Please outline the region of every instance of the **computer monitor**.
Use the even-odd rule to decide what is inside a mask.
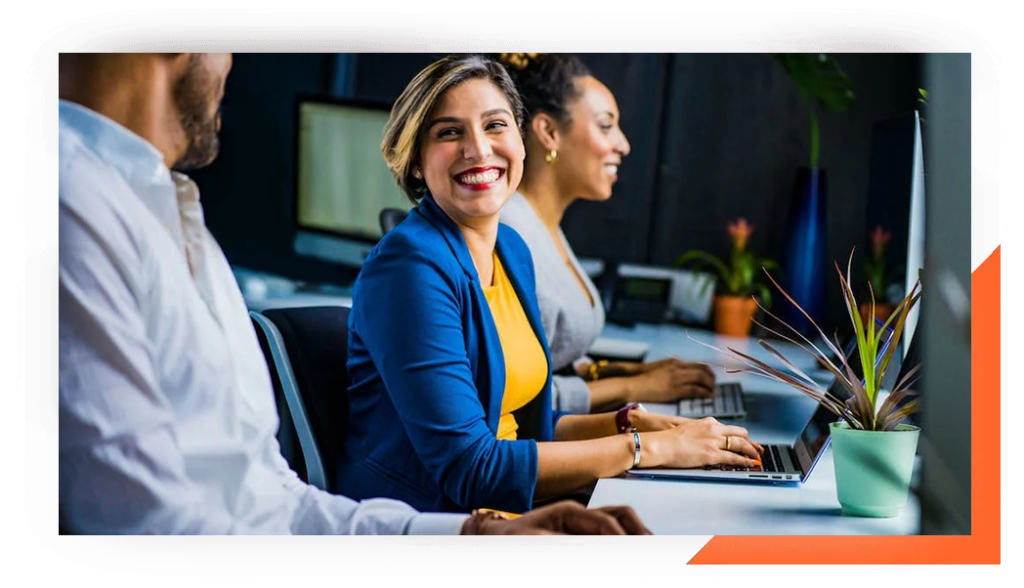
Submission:
[[[904,295],[910,293],[924,268],[925,246],[925,185],[923,147],[919,112],[914,110],[914,145],[913,168],[907,242],[906,271]],[[909,350],[908,345],[916,331],[921,307],[917,305],[908,312],[904,331],[905,335],[902,353],[905,358]]]
[[[873,126],[869,192],[869,228],[879,224],[890,230],[898,252],[905,243],[905,254],[901,260],[905,273],[902,296],[909,293],[924,266],[925,241],[925,185],[923,147],[920,116],[916,110],[880,121]],[[918,321],[920,307],[916,307],[908,313],[904,342],[911,340]],[[875,292],[876,298],[884,298],[886,293]],[[907,348],[903,345],[901,357],[905,356]]]
[[[397,185],[380,152],[380,145],[390,109],[389,105],[318,97],[299,96],[296,106],[296,156],[294,194],[296,233],[293,245],[297,253],[358,268],[382,234],[378,215],[383,208],[411,209],[411,204]]]

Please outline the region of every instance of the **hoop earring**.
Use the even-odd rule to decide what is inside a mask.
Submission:
[[[545,156],[545,160],[548,164],[552,164],[557,158],[557,150],[552,149],[547,152]]]

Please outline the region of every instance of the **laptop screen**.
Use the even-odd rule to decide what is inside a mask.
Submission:
[[[827,444],[830,437],[829,425],[838,420],[837,416],[825,407],[819,404],[809,421],[801,433],[794,447],[801,469],[805,475],[808,474]],[[858,354],[850,355],[856,349],[856,340],[852,337],[844,349],[851,367],[855,374],[863,375]],[[830,395],[845,401],[850,395],[844,386],[834,378],[828,390]],[[876,358],[876,366],[890,344],[892,328],[886,328],[887,334]],[[885,323],[876,319],[876,328],[881,329]]]

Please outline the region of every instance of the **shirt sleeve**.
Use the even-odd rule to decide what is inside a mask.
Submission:
[[[566,376],[552,375],[552,385],[553,407],[556,411],[563,411],[575,414],[590,414],[590,391],[584,379],[578,376]]]
[[[126,276],[142,274],[142,260],[123,224],[89,225],[63,205],[59,215],[59,497],[62,518],[73,532],[110,534],[123,533],[246,533],[259,531],[239,524],[226,511],[208,503],[186,474],[172,410],[158,384],[153,348],[148,340],[137,295]]]
[[[395,233],[364,265],[353,296],[352,323],[381,378],[416,454],[450,500],[464,510],[483,507],[515,512],[529,511],[537,479],[537,452],[534,440],[498,441],[488,424],[467,356],[461,305],[469,303],[451,274],[462,270],[448,269],[443,259],[403,233]]]
[[[420,513],[405,503],[395,500],[383,498],[370,499],[357,502],[347,497],[327,493],[301,481],[277,450],[273,455],[274,463],[281,475],[284,483],[297,500],[298,505],[293,516],[290,533],[303,535],[316,534],[385,535],[401,534],[436,535],[458,534],[467,516],[462,514],[446,514]]]
[[[556,411],[564,411],[576,414],[586,414],[590,413],[591,399],[590,391],[585,381],[580,377],[572,375],[564,375],[552,374],[552,408]],[[567,353],[566,344],[571,342],[566,340],[566,336],[558,330],[558,305],[547,296],[542,296],[538,291],[538,304],[544,329],[547,337],[553,364],[552,368],[555,372],[563,368],[557,363],[561,358],[563,362]],[[586,358],[581,358],[568,364],[573,367]]]
[[[100,231],[62,205],[59,218],[59,498],[62,524],[75,533],[128,534],[340,533],[345,534],[459,533],[465,515],[424,515],[398,500],[377,499],[360,502],[321,491],[302,482],[287,466],[273,437],[268,448],[269,458],[290,494],[277,494],[291,516],[251,525],[238,520],[217,501],[209,498],[187,474],[174,412],[158,381],[154,351],[146,335],[137,291],[128,277],[145,271],[125,227],[106,222]]]

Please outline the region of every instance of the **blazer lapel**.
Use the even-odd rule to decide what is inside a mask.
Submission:
[[[480,328],[481,335],[476,368],[486,372],[486,382],[475,374],[481,404],[485,407],[488,428],[497,435],[506,376],[502,348],[495,324],[480,283],[479,277],[464,239],[454,222],[441,210],[431,196],[427,194],[416,208],[430,223],[438,229],[469,281],[470,298],[472,321],[468,324],[464,324],[464,328],[474,328],[474,324]],[[474,362],[471,356],[471,367]]]
[[[453,221],[438,206],[429,193],[423,197],[419,206],[415,210],[420,211],[428,221],[438,229],[461,267],[471,281],[478,282],[479,278],[463,236]]]

